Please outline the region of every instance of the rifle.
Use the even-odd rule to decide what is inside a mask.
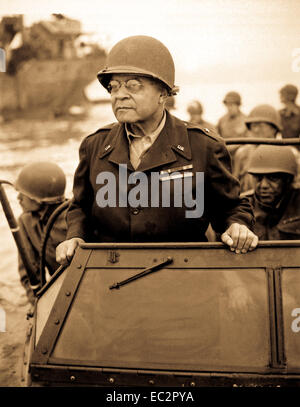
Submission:
[[[11,182],[3,180],[0,180],[0,201],[2,205],[4,213],[8,222],[9,227],[12,234],[14,238],[16,245],[25,268],[31,285],[34,286],[38,285],[40,282],[36,273],[35,269],[31,263],[30,259],[28,256],[23,238],[17,221],[14,215],[12,210],[4,188],[2,184],[7,184],[13,186]]]

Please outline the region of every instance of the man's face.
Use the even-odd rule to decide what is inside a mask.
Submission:
[[[282,197],[285,189],[286,179],[285,175],[280,173],[272,173],[270,174],[253,174],[255,191],[260,201],[261,202],[266,205],[272,205],[277,203]]]
[[[280,99],[281,103],[285,104],[289,101],[288,100],[285,93],[283,92],[281,92],[280,95]]]
[[[227,109],[229,114],[231,117],[235,117],[238,114],[239,110],[239,105],[235,103],[227,102],[226,101],[225,105]]]
[[[252,132],[255,137],[266,138],[275,138],[277,132],[276,128],[272,125],[268,123],[264,122],[256,122],[254,123],[250,123],[250,128],[251,134]]]
[[[280,100],[283,105],[288,105],[295,102],[297,95],[293,96],[295,95],[288,94],[285,92],[280,92]]]
[[[163,110],[163,100],[162,95],[163,91],[159,84],[149,78],[137,75],[115,74],[111,76],[110,85],[111,89],[110,91],[113,111],[118,121],[122,123],[142,123],[153,120],[156,115]]]
[[[19,202],[24,212],[33,212],[37,211],[41,208],[41,204],[38,202],[32,199],[20,192],[19,191],[18,198]]]

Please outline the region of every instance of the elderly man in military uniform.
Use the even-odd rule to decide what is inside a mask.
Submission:
[[[297,172],[297,165],[295,155],[290,147],[286,146],[274,146],[260,145],[251,155],[248,172],[253,176],[254,182],[254,189],[244,194],[249,197],[254,209],[256,221],[254,228],[255,233],[263,240],[289,240],[300,239],[300,189],[294,188],[293,183],[294,178]]]
[[[210,222],[216,231],[222,233],[222,241],[237,253],[244,253],[255,248],[258,241],[257,237],[251,230],[253,223],[252,209],[247,199],[240,198],[239,182],[231,174],[230,157],[222,139],[212,132],[198,126],[184,122],[171,115],[165,108],[165,102],[168,96],[176,94],[178,88],[174,85],[175,73],[174,63],[170,51],[159,41],[149,36],[134,36],[123,39],[114,46],[108,55],[106,67],[98,73],[98,79],[111,95],[112,108],[118,122],[99,129],[93,134],[84,139],[80,147],[80,161],[74,177],[73,202],[67,214],[68,227],[67,240],[57,247],[57,260],[65,265],[72,257],[78,244],[85,241],[102,242],[153,242],[206,241],[205,233]],[[187,207],[192,207],[186,202],[177,205],[182,195],[175,186],[177,180],[184,181],[184,190],[192,194],[194,199],[201,190],[202,208],[196,217],[191,214],[187,216]],[[148,187],[140,190],[140,196],[136,195],[136,204],[129,203],[132,196],[134,179],[149,182]],[[110,179],[114,188],[107,188],[106,195],[114,197],[105,201],[103,192]],[[169,189],[170,193],[169,199],[163,200],[161,194]],[[199,174],[205,175],[203,185]]]

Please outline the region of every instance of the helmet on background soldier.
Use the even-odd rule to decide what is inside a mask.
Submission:
[[[289,146],[267,145],[260,145],[252,152],[248,170],[249,174],[262,174],[283,173],[288,174],[294,177],[297,175],[297,163],[295,155],[292,150]]]
[[[223,101],[224,104],[231,103],[238,104],[236,105],[241,105],[241,98],[240,94],[234,91],[232,91],[227,93]]]
[[[187,111],[191,116],[194,115],[202,115],[203,111],[203,108],[201,104],[198,100],[194,100],[190,102],[187,107]]]
[[[263,104],[264,105],[259,105],[253,108],[250,113],[248,117],[245,119],[245,123],[248,128],[249,130],[250,128],[251,123],[255,123],[262,122],[270,124],[279,132],[281,128],[280,118],[278,112],[271,105]]]
[[[18,176],[15,185],[16,190],[33,200],[42,203],[53,204],[62,202],[64,199],[64,195],[66,184],[66,178],[62,169],[56,164],[52,162],[34,162],[23,167]]]

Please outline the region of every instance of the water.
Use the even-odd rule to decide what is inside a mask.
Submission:
[[[35,161],[52,161],[57,163],[65,172],[67,179],[66,196],[71,197],[73,174],[78,162],[78,150],[80,142],[86,135],[91,133],[106,123],[113,121],[113,115],[108,104],[94,106],[90,111],[88,117],[82,120],[63,120],[45,121],[17,120],[2,123],[0,130],[0,178],[8,181],[14,182],[21,168],[26,164]],[[0,253],[0,301],[3,301],[3,290],[13,282],[18,280],[17,263],[17,251],[4,214],[1,206],[0,211],[0,234],[1,238]],[[22,212],[17,200],[17,194],[13,188],[9,186],[4,187],[16,217]],[[15,300],[10,298],[10,302]]]
[[[98,128],[114,120],[110,105],[104,104],[102,105],[93,105],[86,118],[79,120],[73,120],[59,119],[50,121],[40,120],[16,120],[0,123],[0,179],[9,181],[13,183],[22,167],[26,164],[35,161],[54,161],[64,170],[67,179],[66,196],[71,197],[73,174],[78,162],[78,150],[81,140],[87,135],[93,132]],[[0,204],[0,234],[1,238],[0,251],[0,310],[2,315],[4,310],[6,317],[6,327],[5,332],[0,332],[0,386],[22,386],[20,370],[22,362],[25,334],[29,321],[25,320],[29,306],[25,292],[20,283],[17,265],[18,252],[8,225],[2,206]],[[5,190],[16,218],[22,212],[17,199],[17,192],[10,186],[4,185]]]

